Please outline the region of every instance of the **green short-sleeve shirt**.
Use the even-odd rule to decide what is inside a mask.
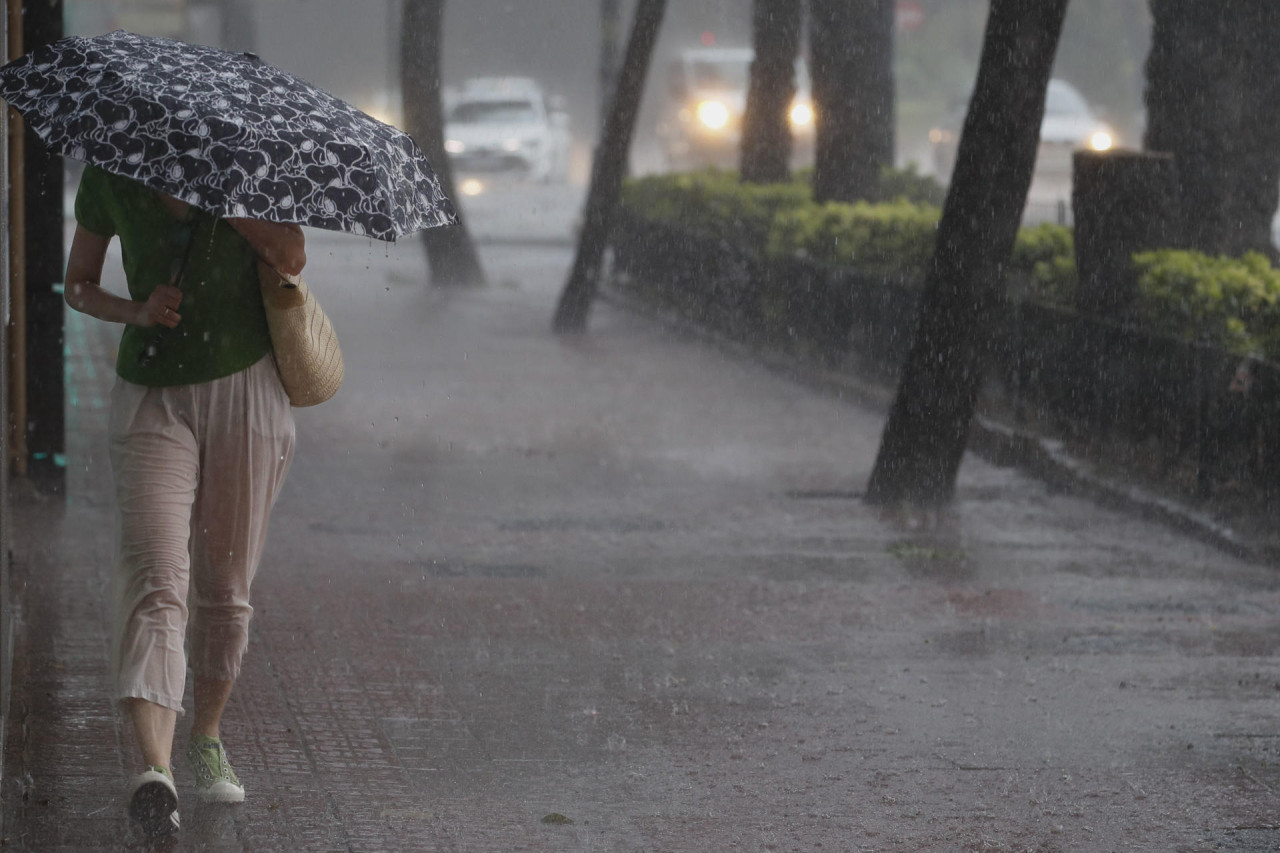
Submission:
[[[180,322],[175,328],[125,326],[118,353],[117,374],[129,382],[150,386],[193,384],[228,376],[254,364],[272,349],[258,283],[255,254],[249,243],[225,221],[191,207],[190,253],[179,286],[183,293]],[[175,260],[185,248],[180,240],[181,223],[172,216],[153,190],[140,183],[90,166],[85,169],[76,198],[75,213],[78,224],[102,237],[118,236],[130,298],[146,300],[158,285],[169,283]],[[139,363],[141,353],[154,344],[156,354],[145,365]]]

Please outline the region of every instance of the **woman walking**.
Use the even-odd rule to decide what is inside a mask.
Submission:
[[[220,739],[220,720],[237,676],[248,639],[250,587],[263,549],[269,514],[293,456],[294,428],[290,406],[276,370],[256,272],[259,257],[286,274],[299,274],[306,262],[303,234],[299,226],[247,219],[220,219],[129,179],[87,166],[74,205],[77,224],[66,274],[65,300],[72,308],[99,319],[123,324],[112,394],[109,437],[118,516],[113,595],[112,663],[116,698],[131,721],[140,751],[138,772],[129,789],[129,813],[150,836],[174,832],[180,824],[171,761],[176,718],[182,709],[187,663],[194,676],[194,715],[186,757],[198,795],[206,802],[241,802],[245,795]],[[99,284],[111,238],[119,237],[130,298],[113,295]]]

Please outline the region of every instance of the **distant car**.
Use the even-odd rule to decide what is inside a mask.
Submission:
[[[1037,179],[1070,179],[1072,167],[1072,152],[1083,149],[1108,150],[1117,144],[1115,132],[1095,114],[1079,91],[1063,79],[1051,79],[1047,88],[1045,111],[1040,130],[1040,142],[1035,171]],[[929,131],[937,177],[944,182],[949,180],[955,161],[957,144],[968,106],[967,97],[941,125]]]
[[[657,132],[669,169],[682,170],[710,166],[735,170],[739,163],[743,116],[749,83],[750,67],[755,54],[751,48],[696,48],[680,52],[668,65],[666,90]],[[790,113],[793,142],[793,161],[796,166],[812,164],[814,125],[808,73],[804,62],[801,58],[796,65],[797,92]]]
[[[536,81],[528,78],[510,77],[506,78],[478,78],[469,81],[448,99],[444,129],[445,147],[455,171],[465,175],[504,176],[524,178],[545,182],[559,182],[567,179],[570,142],[567,113],[551,105]]]

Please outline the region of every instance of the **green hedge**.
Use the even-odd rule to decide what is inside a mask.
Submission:
[[[715,170],[643,177],[625,182],[622,202],[630,211],[652,222],[676,226],[690,234],[728,241],[749,255],[768,258],[803,257],[834,265],[854,264],[870,270],[922,275],[931,256],[944,191],[934,180],[911,169],[884,171],[880,193],[886,200],[876,203],[814,203],[808,173],[799,173],[791,183],[757,185],[741,182],[735,173]],[[1052,224],[1022,230],[1014,253],[1013,268],[1025,274],[1045,297],[1072,292],[1075,280],[1073,248],[1070,229]]]
[[[784,184],[757,185],[740,183],[736,173],[711,171],[647,177],[626,182],[622,200],[632,213],[655,223],[674,225],[689,233],[725,241],[745,257],[768,261],[800,257],[826,264],[921,279],[931,259],[943,192],[933,180],[910,171],[886,171],[882,183],[883,202],[814,203],[808,173]],[[1250,253],[1241,258],[1213,257],[1190,251],[1162,250],[1133,256],[1140,286],[1136,317],[1151,331],[1212,343],[1232,351],[1280,359],[1280,274],[1262,254]],[[1020,228],[1008,270],[1028,283],[1028,297],[1037,301],[1073,307],[1077,285],[1072,229],[1054,223]]]
[[[1251,251],[1240,258],[1210,256],[1199,252],[1178,250],[1160,250],[1136,254],[1132,259],[1138,274],[1138,314],[1143,324],[1157,331],[1190,340],[1199,340],[1242,354],[1254,353],[1273,359],[1280,357],[1280,274],[1262,254]]]
[[[877,272],[901,272],[921,276],[930,260],[940,211],[937,207],[903,200],[876,204],[862,202],[853,204],[831,202],[780,211],[774,220],[766,244],[766,257],[778,258],[798,256],[833,265],[850,265]]]
[[[783,211],[812,205],[812,191],[808,185],[797,181],[788,183],[759,185],[740,183],[736,173],[709,170],[697,172],[644,177],[627,181],[623,188],[622,201],[625,206],[649,221],[678,227],[692,234],[731,240],[746,248],[765,245],[776,216]]]
[[[1020,228],[1010,260],[1010,269],[1026,276],[1031,287],[1030,298],[1060,306],[1071,307],[1075,305],[1075,294],[1078,282],[1074,253],[1074,235],[1071,228],[1051,223],[1043,223],[1038,225]]]

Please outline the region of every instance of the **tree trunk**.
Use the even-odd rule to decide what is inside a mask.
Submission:
[[[1003,269],[1011,254],[1035,165],[1048,80],[1068,0],[992,0],[975,87],[961,136],[955,168],[938,229],[933,259],[927,274],[919,320],[867,490],[867,501],[878,504],[907,503],[936,506],[951,499],[988,353],[992,323],[1003,296]]]
[[[1271,224],[1280,203],[1280,7],[1272,0],[1230,0],[1220,14],[1236,23],[1236,32],[1224,43],[1224,52],[1229,56],[1234,52],[1242,99],[1239,108],[1237,160],[1227,172],[1232,184],[1229,207],[1230,220],[1234,227],[1225,242],[1225,251],[1233,255],[1256,249],[1277,258],[1271,232]]]
[[[813,187],[816,201],[843,201],[874,200],[878,196],[881,170],[894,162],[894,99],[893,48],[894,0],[811,0],[810,37],[816,129]]]
[[[1280,147],[1275,143],[1280,130],[1280,10],[1272,0],[1151,0],[1153,22],[1151,51],[1147,63],[1147,95],[1148,123],[1145,141],[1147,150],[1173,153],[1177,165],[1183,222],[1180,245],[1214,254],[1239,254],[1251,248],[1274,255],[1270,227],[1280,196]]]
[[[441,58],[444,0],[404,0],[400,47],[401,51],[400,71],[405,129],[417,142],[438,176],[445,195],[454,201],[458,198],[450,162],[445,151],[443,131],[444,121],[441,94]],[[459,206],[457,226],[427,229],[422,236],[427,254],[432,284],[446,286],[484,285],[485,279],[478,255]]]
[[[615,215],[636,118],[651,57],[665,9],[666,0],[638,0],[635,15],[613,101],[604,129],[604,136],[596,152],[575,261],[570,276],[560,297],[553,322],[553,329],[558,333],[579,332],[585,329],[587,318],[597,290],[600,271]]]
[[[750,72],[750,83],[744,112],[740,172],[742,181],[757,183],[785,182],[790,176],[791,135],[789,113],[795,93],[795,62],[800,46],[802,7],[800,0],[754,0],[753,9],[754,58]]]
[[[619,48],[622,19],[620,0],[601,0],[601,39],[598,120],[597,133],[602,134],[612,102],[619,72]]]
[[[254,13],[249,0],[219,0],[221,47],[228,50],[242,52],[256,52],[258,48]]]

